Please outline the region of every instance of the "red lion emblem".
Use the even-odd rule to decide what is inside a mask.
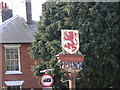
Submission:
[[[76,39],[78,35],[77,34],[77,33],[70,31],[67,33],[68,32],[64,32],[64,40],[70,41],[63,46],[66,48],[71,49],[72,47],[72,52],[74,52],[77,48],[76,44],[77,45],[78,44],[78,40]]]

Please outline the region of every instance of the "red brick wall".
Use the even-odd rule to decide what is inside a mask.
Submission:
[[[3,74],[3,83],[4,87],[5,85],[4,81],[24,81],[23,86],[21,87],[26,88],[32,88],[30,87],[35,88],[40,88],[39,84],[38,86],[38,81],[33,74],[31,70],[31,66],[35,65],[34,64],[33,58],[32,60],[31,57],[30,58],[28,47],[30,47],[30,44],[21,44],[20,49],[20,62],[21,70],[22,74],[18,74],[14,75],[15,74],[9,75],[11,74],[7,75],[9,74],[5,74],[5,66],[4,68],[5,64],[5,60],[3,58],[3,67],[2,67],[4,71]]]

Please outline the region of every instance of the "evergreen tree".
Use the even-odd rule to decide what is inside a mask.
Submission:
[[[54,88],[60,88],[60,84],[67,88],[67,84],[63,83],[60,82],[60,77],[64,77],[63,72],[60,71],[59,66],[59,65],[55,56],[56,55],[61,52],[61,43],[60,39],[61,37],[60,30],[62,29],[66,29],[79,30],[80,36],[80,51],[84,54],[86,55],[85,62],[83,67],[84,69],[79,73],[78,77],[81,77],[81,79],[77,81],[77,87],[82,88],[84,87],[89,88],[96,88],[100,87],[100,88],[104,87],[108,88],[113,87],[119,88],[120,78],[120,59],[119,61],[120,54],[119,56],[120,48],[120,40],[119,42],[120,36],[120,32],[119,28],[120,24],[120,14],[118,10],[120,6],[119,7],[119,3],[115,2],[106,3],[94,2],[90,2],[82,3],[84,2],[74,3],[69,3],[71,2],[64,3],[60,2],[56,3],[52,3],[44,3],[43,6],[42,16],[40,21],[38,24],[38,28],[39,32],[37,32],[35,36],[36,40],[33,44],[31,48],[31,53],[34,59],[42,58],[42,62],[39,64],[33,67],[34,74],[39,77],[42,75],[38,72],[41,70],[48,68],[52,68],[53,70],[54,71],[50,73],[54,76],[55,81],[54,86]]]

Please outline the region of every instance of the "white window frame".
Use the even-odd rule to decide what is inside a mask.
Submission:
[[[8,71],[6,70],[5,74],[22,74],[21,70],[20,59],[20,48],[21,44],[11,44],[7,45],[4,45],[5,51],[8,47],[8,49],[14,48],[18,48],[18,54],[19,66],[19,71]],[[5,53],[5,61],[6,59],[6,51]]]

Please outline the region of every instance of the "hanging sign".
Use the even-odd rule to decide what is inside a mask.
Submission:
[[[77,30],[61,30],[61,36],[62,48],[67,52],[70,54],[75,54],[79,49],[79,34]]]
[[[52,76],[49,74],[45,74],[41,76],[40,80],[41,84],[45,87],[49,87],[52,86],[53,82],[54,81]]]

